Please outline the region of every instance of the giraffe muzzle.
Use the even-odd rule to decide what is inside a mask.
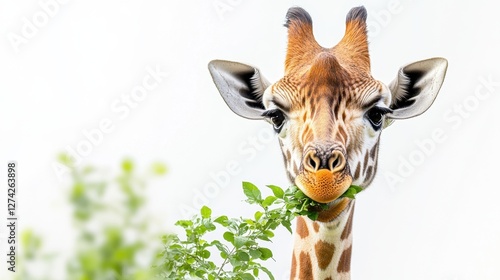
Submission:
[[[348,189],[352,182],[352,177],[350,174],[346,158],[343,152],[339,150],[334,150],[310,149],[305,155],[303,159],[301,172],[295,177],[295,184],[309,197],[317,202],[326,203],[332,202],[338,198]]]
[[[323,151],[313,149],[306,153],[303,161],[303,165],[304,169],[310,172],[317,172],[322,169],[326,169],[333,173],[341,171],[345,168],[346,162],[345,158],[342,152],[338,150],[330,151],[332,152],[321,152]]]

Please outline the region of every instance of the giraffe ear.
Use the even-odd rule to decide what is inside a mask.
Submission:
[[[387,115],[387,120],[386,127],[395,119],[405,119],[417,116],[425,112],[432,104],[437,96],[445,77],[448,63],[446,59],[442,58],[433,58],[412,63],[405,66],[400,69],[397,78],[389,84],[392,96],[392,101],[390,106],[393,112]]]
[[[248,65],[236,62],[220,60],[214,60],[209,63],[208,67],[214,82],[221,95],[226,103],[233,112],[242,117],[250,119],[263,119],[262,115],[265,109],[262,102],[262,97],[265,90],[270,84],[260,73],[258,69]]]

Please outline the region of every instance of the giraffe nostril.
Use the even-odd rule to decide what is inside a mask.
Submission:
[[[329,163],[328,167],[332,172],[336,172],[342,170],[345,166],[346,163],[344,155],[339,151],[334,151],[332,154],[331,158],[329,159]]]
[[[332,170],[339,164],[339,158],[337,157],[334,159],[332,160],[334,161],[330,160],[331,162],[329,167],[331,171]]]
[[[321,164],[320,159],[321,158],[318,158],[315,151],[311,151],[306,154],[306,155],[303,162],[303,165],[305,169],[311,172],[315,172],[319,169]]]
[[[316,165],[316,162],[314,161],[312,157],[310,157],[309,160],[309,164],[315,171],[317,167]]]
[[[342,152],[338,151],[335,151],[327,153],[320,153],[315,150],[308,152],[303,159],[303,163],[304,169],[310,172],[316,172],[321,169],[326,169],[334,173],[344,169],[345,165],[345,158]]]

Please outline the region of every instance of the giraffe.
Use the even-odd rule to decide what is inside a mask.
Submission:
[[[341,196],[352,184],[367,189],[376,174],[381,131],[397,120],[410,118],[422,114],[432,105],[443,83],[447,67],[447,60],[439,57],[413,62],[400,68],[395,79],[387,85],[375,79],[371,76],[366,24],[367,12],[363,6],[353,8],[347,13],[345,34],[338,44],[330,48],[321,47],[314,39],[311,16],[301,7],[292,7],[287,12],[285,26],[288,30],[288,39],[283,77],[273,84],[267,81],[258,68],[240,63],[222,60],[214,60],[209,63],[209,69],[215,84],[226,103],[233,112],[244,118],[264,120],[270,123],[277,135],[289,180],[313,200],[328,204],[328,209],[320,211],[317,221],[298,216],[294,236],[290,279],[327,280],[350,279],[350,266],[352,247],[352,231],[355,200]]]

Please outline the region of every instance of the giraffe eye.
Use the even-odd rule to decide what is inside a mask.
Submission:
[[[263,116],[267,117],[273,125],[275,131],[278,133],[280,132],[285,120],[285,118],[284,113],[277,109],[273,110],[272,110],[264,112]]]
[[[366,113],[367,120],[368,119],[372,125],[374,129],[379,130],[382,124],[383,116],[391,111],[390,109],[383,108],[377,107],[375,107],[371,109]]]

